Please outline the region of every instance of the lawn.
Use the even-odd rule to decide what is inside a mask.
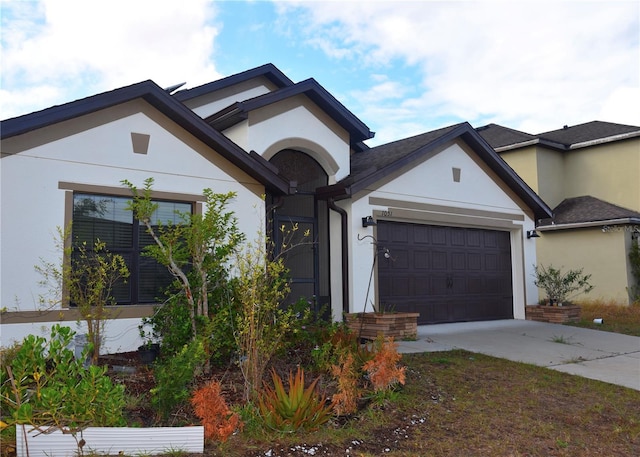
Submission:
[[[327,456],[363,457],[386,456],[400,457],[417,456],[640,456],[640,391],[575,376],[544,368],[464,351],[443,352],[404,355],[401,362],[406,366],[406,384],[388,400],[381,402],[363,402],[361,410],[351,416],[334,418],[314,432],[282,433],[264,430],[242,402],[242,376],[235,364],[216,369],[212,377],[221,382],[224,399],[237,411],[242,410],[245,424],[242,431],[233,435],[224,443],[207,443],[204,456],[244,457]],[[614,307],[599,303],[583,304],[583,320],[575,325],[640,336],[640,306]],[[136,375],[110,374],[126,386],[128,422],[152,426],[154,413],[149,407],[150,390],[155,384],[153,369],[139,366]],[[186,425],[198,422],[186,405],[177,409],[167,425]],[[295,367],[297,358],[289,354],[273,362],[280,371]],[[168,457],[187,457],[179,450],[173,450]],[[592,324],[595,317],[604,318],[604,325]],[[321,380],[320,391],[328,385]],[[1,455],[9,455],[5,446]],[[310,369],[307,380],[314,378]]]
[[[288,436],[260,432],[249,423],[242,434],[233,436],[226,444],[210,446],[206,455],[237,457],[262,456],[304,456],[313,455],[370,457],[383,455],[396,457],[423,456],[628,456],[640,456],[640,392],[630,389],[534,366],[463,351],[446,352],[404,355],[403,362],[407,367],[407,383],[392,404],[370,406],[348,419],[336,420],[318,432]],[[640,336],[640,304],[624,307],[596,301],[582,304],[582,319],[575,326]],[[593,324],[595,318],[604,318],[604,324]]]
[[[245,457],[254,456],[305,456],[312,455],[372,457],[382,455],[399,457],[420,456],[597,456],[607,455],[628,456],[640,455],[640,392],[547,369],[462,351],[405,355],[403,360],[407,367],[407,383],[394,402],[367,408],[348,420],[336,420],[318,432],[292,435],[264,434],[248,426],[242,434],[234,436],[225,444],[212,446],[206,451],[209,456]]]

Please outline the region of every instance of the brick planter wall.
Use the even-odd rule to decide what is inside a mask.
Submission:
[[[380,332],[386,337],[392,337],[397,340],[408,339],[415,339],[417,335],[417,319],[420,313],[351,313],[345,315],[347,326],[354,332],[360,335],[361,338],[375,340]]]
[[[576,322],[580,320],[581,314],[581,307],[573,305],[567,306],[554,306],[536,305],[534,306],[525,306],[525,316],[527,320],[552,323],[559,323]]]

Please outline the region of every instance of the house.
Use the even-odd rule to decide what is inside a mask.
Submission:
[[[584,268],[584,272],[592,275],[591,282],[595,289],[589,294],[577,298],[600,298],[626,304],[632,299],[628,291],[635,285],[628,256],[632,241],[640,235],[640,127],[595,121],[534,135],[491,124],[476,130],[553,210],[553,218],[536,221],[540,237],[537,242],[537,258],[541,265],[552,265],[566,269]]]
[[[37,299],[42,293],[34,267],[42,261],[60,261],[52,241],[56,228],[85,222],[88,233],[110,233],[109,249],[123,253],[133,267],[128,289],[119,291],[113,320],[108,323],[105,351],[129,350],[139,345],[138,322],[153,311],[163,271],[140,254],[139,226],[125,206],[130,192],[119,183],[125,178],[138,186],[150,176],[155,180],[153,197],[169,215],[174,208],[201,211],[203,189],[238,193],[232,205],[241,229],[250,240],[261,226],[295,224],[312,235],[314,244],[302,246],[287,262],[291,271],[293,300],[304,295],[317,307],[327,305],[333,319],[340,320],[344,313],[380,308],[419,311],[421,323],[524,318],[524,306],[539,298],[531,273],[536,260],[535,241],[525,235],[535,228],[535,221],[552,217],[546,203],[524,182],[467,122],[373,148],[364,143],[374,135],[367,126],[313,79],[295,83],[274,66],[270,64],[186,90],[162,89],[150,80],[1,122],[1,267],[2,345],[30,333],[44,333],[53,322],[77,320],[75,309],[61,304],[44,310]]]

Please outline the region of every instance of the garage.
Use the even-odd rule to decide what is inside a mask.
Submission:
[[[424,324],[503,319],[513,318],[513,294],[510,232],[506,231],[419,224],[378,220],[377,229],[378,263],[378,301],[385,310],[415,312],[420,313],[419,323]]]

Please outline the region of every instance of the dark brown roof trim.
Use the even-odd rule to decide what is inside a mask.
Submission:
[[[146,101],[198,139],[216,151],[223,157],[261,183],[271,192],[279,194],[288,194],[290,187],[290,183],[275,173],[266,160],[257,155],[250,155],[226,137],[213,129],[191,110],[174,98],[151,80],[118,89],[25,115],[5,120],[0,123],[0,138],[4,139],[19,135],[94,112],[105,109],[139,98]]]
[[[269,63],[237,74],[235,74],[224,78],[193,88],[180,91],[173,94],[174,97],[181,101],[189,100],[211,92],[235,85],[258,77],[265,77],[279,88],[287,87],[295,83],[291,80],[274,65]]]
[[[211,125],[218,130],[223,130],[230,127],[247,118],[249,112],[300,94],[304,94],[346,130],[350,133],[350,140],[352,145],[356,145],[365,140],[373,138],[374,134],[369,128],[316,81],[311,78],[290,86],[241,102],[237,102],[205,119]]]

